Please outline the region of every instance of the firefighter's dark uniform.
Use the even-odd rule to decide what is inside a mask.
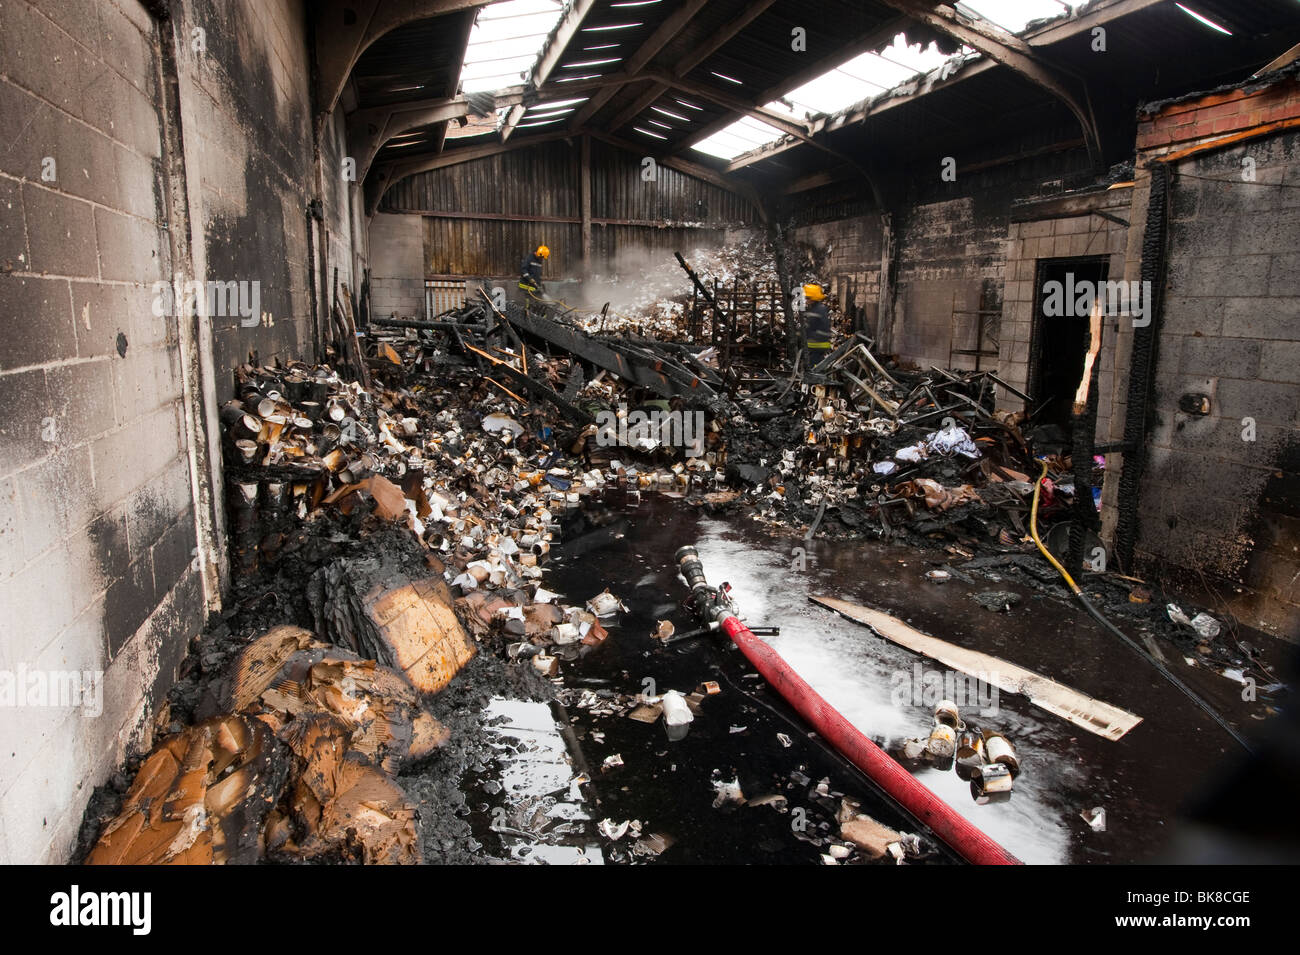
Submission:
[[[543,260],[538,253],[534,252],[525,257],[521,264],[521,272],[518,287],[528,293],[535,295],[544,294],[544,288],[541,278]]]
[[[832,332],[829,311],[825,300],[808,303],[805,310],[806,328],[807,369],[810,370],[828,355],[832,347]]]

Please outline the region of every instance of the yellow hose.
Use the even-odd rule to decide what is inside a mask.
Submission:
[[[1047,473],[1047,463],[1043,460],[1041,473],[1035,484],[1031,512],[1031,519],[1030,526],[1032,539],[1042,554],[1062,576],[1076,596],[1081,594],[1081,589],[1065,569],[1044,546],[1039,537],[1036,526],[1036,518],[1040,495],[1041,484]]]
[[[1037,533],[1036,518],[1042,480],[1047,476],[1047,464],[1044,460],[1040,475],[1035,485],[1030,524],[1032,538],[1042,554],[1062,576],[1089,614],[1138,655],[1143,658],[1249,752],[1253,752],[1250,742],[1239,732],[1216,710],[1173,674],[1160,660],[1156,659],[1121,631],[1095,608],[1081,589],[1069,574],[1044,546]]]

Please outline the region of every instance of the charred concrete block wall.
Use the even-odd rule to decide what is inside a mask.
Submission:
[[[1029,204],[1013,210],[1007,242],[1003,304],[999,336],[998,375],[1018,390],[1028,391],[1036,307],[1043,290],[1036,286],[1039,261],[1045,259],[1084,258],[1107,258],[1110,278],[1119,282],[1125,273],[1129,229],[1126,225],[1133,188],[1125,186]],[[1117,315],[1104,318],[1101,350],[1098,357],[1098,405],[1095,435],[1108,436],[1115,407],[1117,381],[1114,345],[1122,323],[1132,319]],[[1001,387],[998,394],[998,404],[1009,409],[1023,409],[1023,400]]]
[[[898,242],[899,254],[895,312],[894,351],[925,368],[933,363],[947,367],[954,336],[953,312],[974,310],[991,303],[984,290],[1002,288],[1007,217],[1012,196],[1007,193],[990,204],[985,197],[967,196],[910,206],[900,218]],[[973,325],[973,316],[958,316],[958,336],[962,331],[961,325]]]
[[[325,123],[318,184],[306,11],[299,0],[226,3],[172,0],[169,19],[155,22],[137,0],[6,0],[0,6],[0,127],[13,134],[0,160],[0,593],[0,862],[66,861],[87,797],[132,747],[149,744],[154,715],[215,595],[202,583],[199,537],[216,539],[195,494],[220,493],[219,442],[205,439],[203,413],[232,390],[231,371],[254,351],[263,359],[312,357],[306,207],[321,196],[328,264],[351,284],[357,265],[355,188],[338,169],[345,149],[341,114]],[[176,278],[259,284],[251,323],[235,310],[197,320],[196,342],[160,292]],[[176,236],[189,217],[189,261],[173,261]],[[172,54],[178,81],[176,101],[164,96]],[[190,464],[203,447],[218,459],[212,471]]]
[[[1243,622],[1294,640],[1300,632],[1300,297],[1300,136],[1300,82],[1284,75],[1271,81],[1171,104],[1146,116],[1139,129],[1139,173],[1133,219],[1143,220],[1151,183],[1147,161],[1163,158],[1172,174],[1163,313],[1160,320],[1153,388],[1148,414],[1148,444],[1137,507],[1138,533],[1135,556],[1145,568],[1197,586],[1208,583]],[[1138,278],[1142,236],[1136,231],[1130,236],[1130,278]],[[1188,413],[1184,396],[1208,397],[1208,414]],[[1103,503],[1118,503],[1115,482],[1108,480]],[[1111,435],[1123,434],[1118,414]]]
[[[955,182],[942,182],[939,157],[928,157],[917,169],[933,169],[932,181],[918,180],[909,185],[910,197],[895,218],[897,268],[892,347],[900,356],[925,368],[930,365],[974,367],[970,356],[950,357],[951,350],[974,347],[975,310],[1000,310],[1006,274],[1010,212],[1013,201],[1058,194],[1070,185],[1093,181],[1084,152],[1077,147],[1043,152],[1045,142],[1068,142],[1069,128],[1054,130],[1048,126],[983,149],[955,150]],[[981,368],[998,360],[982,359]],[[1008,146],[1022,152],[1007,154]]]
[[[794,281],[815,279],[825,283],[831,296],[842,310],[852,305],[863,307],[868,327],[873,335],[878,334],[878,305],[880,286],[882,227],[879,214],[869,212],[831,220],[797,225],[789,231],[789,237],[793,243],[827,251],[822,274],[802,274],[799,267],[807,265],[788,253]]]
[[[974,347],[975,315],[953,313],[1001,309],[1005,283],[1008,230],[1012,205],[1017,200],[1051,196],[1096,181],[1074,121],[1050,109],[995,128],[966,130],[933,148],[919,151],[903,143],[877,178],[882,200],[892,215],[893,247],[892,319],[876,334],[881,347],[918,366],[973,367],[970,356],[950,357],[950,350]],[[862,265],[861,278],[880,284],[882,230],[876,210],[835,213],[845,188],[862,192],[861,185],[846,184],[843,189],[823,189],[798,197],[793,222],[796,238],[818,235],[845,240],[854,247],[838,249],[836,254]],[[982,359],[981,367],[996,367],[998,358]]]
[[[149,730],[149,715],[172,680],[190,634],[203,625],[203,597],[191,560],[196,541],[174,317],[154,314],[152,283],[168,279],[171,268],[161,176],[160,100],[156,27],[135,0],[57,4],[8,0],[0,6],[0,122],[9,137],[0,159],[0,616],[0,862],[65,861],[89,793],[123,757],[125,748]],[[73,677],[81,678],[84,696],[74,695]]]
[[[424,311],[424,224],[419,215],[388,214],[379,213],[370,221],[369,244],[374,265],[371,277],[372,315],[379,317],[392,316],[420,318]]]
[[[258,283],[258,312],[251,326],[240,314],[211,317],[218,400],[233,392],[231,371],[255,352],[261,361],[312,356],[315,346],[311,318],[311,273],[308,258],[307,207],[317,193],[313,148],[311,74],[306,15],[301,0],[221,2],[217,0],[181,0],[175,10],[181,106],[197,268],[204,279],[215,282]],[[328,308],[333,269],[355,291],[352,198],[356,188],[342,177],[343,141],[341,111],[337,111],[322,136],[323,197],[328,255],[324,308]]]

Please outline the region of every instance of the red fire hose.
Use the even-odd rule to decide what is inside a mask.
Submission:
[[[842,754],[867,775],[877,786],[969,863],[981,865],[1019,865],[1021,861],[953,809],[869,739],[814,690],[773,648],[753,634],[733,613],[725,586],[717,590],[707,587],[695,548],[683,547],[678,552],[678,562],[695,598],[698,612],[716,619],[722,629],[773,688]]]

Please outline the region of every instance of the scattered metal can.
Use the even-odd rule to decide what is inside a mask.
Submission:
[[[956,729],[961,722],[958,708],[955,702],[945,699],[936,704],[934,714],[936,722]]]
[[[932,756],[942,759],[950,759],[955,751],[956,734],[953,727],[945,723],[936,722],[928,741],[926,749]]]
[[[1000,763],[991,763],[982,767],[970,782],[972,795],[976,802],[982,804],[1007,801],[1012,795],[1013,777],[1008,767]]]
[[[956,753],[956,767],[958,775],[965,780],[970,780],[978,773],[985,763],[984,740],[979,733],[969,730],[961,733],[959,737]]]
[[[1006,765],[1012,776],[1018,775],[1020,770],[1018,759],[1012,744],[1001,734],[996,732],[986,732],[984,738],[984,746],[987,759],[989,763]]]

